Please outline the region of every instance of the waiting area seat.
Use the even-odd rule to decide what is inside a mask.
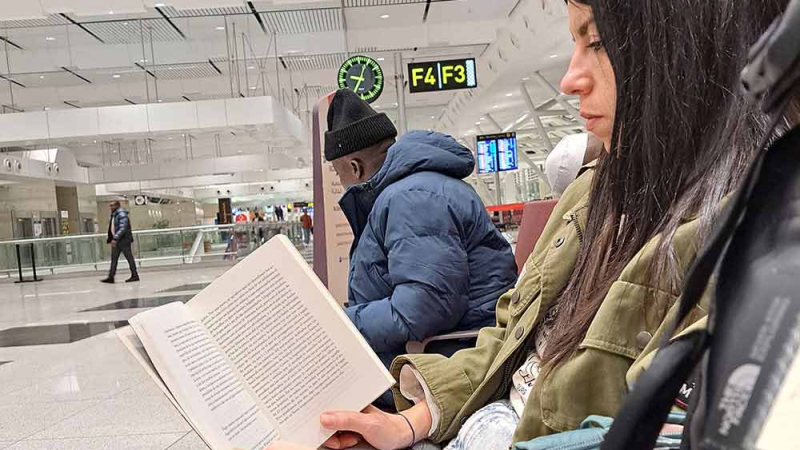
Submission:
[[[556,205],[559,200],[546,200],[527,203],[524,208],[523,215],[519,230],[515,252],[515,257],[519,273],[521,273],[525,263],[532,252],[546,225]],[[470,340],[473,346],[480,330],[469,330],[456,332],[429,338],[421,342],[409,341],[406,345],[407,354],[438,353],[449,356],[453,347],[465,348]]]

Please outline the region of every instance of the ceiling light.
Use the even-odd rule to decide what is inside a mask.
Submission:
[[[385,58],[381,57],[380,57],[376,60],[379,61],[385,61]]]
[[[225,30],[225,27],[223,26],[218,26],[214,28],[217,30],[221,30],[219,31]]]
[[[550,58],[557,58],[558,56],[557,54],[554,54],[550,55]]]
[[[48,107],[44,107],[44,111],[48,111],[51,109]]]
[[[112,77],[112,78],[117,79],[121,77],[122,76],[118,74],[114,74]]]
[[[255,86],[250,86],[249,89],[251,90],[255,90],[258,88]]]
[[[495,105],[494,104],[493,109],[495,109],[499,108],[499,105]]]
[[[164,7],[166,6],[165,3],[157,3],[153,6],[158,7]]]
[[[164,101],[162,99],[158,99],[158,103],[162,103]]]
[[[435,116],[431,116],[431,119],[435,119]]]
[[[506,97],[512,97],[513,95],[513,93],[508,93],[507,92]]]
[[[45,38],[47,42],[48,41],[54,41],[57,39],[54,37],[49,36]]]
[[[383,14],[385,15],[381,15],[380,18],[383,19],[387,19],[391,16],[387,14]]]
[[[39,75],[41,76],[38,78],[43,79],[45,78],[45,75]]]
[[[481,125],[481,122],[476,122],[475,125],[477,126]]]
[[[248,66],[247,69],[252,70],[256,69],[255,68],[255,66]]]
[[[522,81],[529,81],[530,79],[530,77],[526,77],[522,78]]]
[[[113,10],[110,10],[109,13],[111,15],[115,14],[114,13]]]

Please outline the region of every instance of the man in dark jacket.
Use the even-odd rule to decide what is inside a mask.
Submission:
[[[350,90],[340,90],[334,96],[328,114],[328,131],[325,137],[325,157],[331,162],[347,190],[339,203],[356,236],[351,251],[347,314],[386,365],[404,351],[405,344],[450,332],[476,329],[494,324],[496,300],[515,284],[517,271],[511,247],[492,224],[478,195],[463,179],[472,173],[475,163],[472,152],[448,136],[431,132],[416,131],[408,133],[395,143],[397,131],[388,117],[375,111]]]
[[[131,247],[133,242],[133,236],[128,214],[126,210],[122,208],[119,201],[114,201],[109,206],[111,213],[108,230],[108,234],[107,243],[112,246],[111,264],[109,274],[106,279],[100,280],[104,283],[114,283],[114,279],[119,259],[120,253],[124,254],[128,262],[131,272],[131,278],[127,279],[126,282],[138,282],[139,278]]]

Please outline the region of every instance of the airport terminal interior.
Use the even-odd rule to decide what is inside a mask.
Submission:
[[[366,232],[338,200],[352,194],[339,166],[332,165],[328,113],[335,107],[334,92],[348,89],[386,117],[401,141],[407,133],[441,133],[474,160],[474,168],[462,178],[481,205],[480,214],[503,241],[517,266],[505,288],[511,288],[564,187],[563,170],[575,178],[591,143],[579,96],[563,92],[561,83],[570,66],[574,44],[564,0],[29,0],[4,2],[0,12],[0,346],[0,450],[203,450],[211,445],[175,406],[121,336],[133,317],[176,302],[186,304],[224,274],[269,257],[266,242],[284,242],[289,254],[282,262],[320,280],[330,293],[319,296],[338,308],[367,293],[348,284],[374,275],[370,268],[360,279],[351,249],[354,239],[375,239],[372,218]],[[569,167],[548,157],[562,147],[580,147],[580,157]],[[408,215],[439,217],[450,204],[414,205]],[[655,331],[636,331],[643,350]]]

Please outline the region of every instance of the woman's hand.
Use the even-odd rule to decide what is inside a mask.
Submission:
[[[408,420],[396,414],[388,414],[372,406],[368,407],[360,413],[348,412],[334,412],[324,413],[321,418],[321,425],[327,429],[340,432],[327,441],[323,446],[336,450],[351,448],[358,444],[363,440],[379,450],[393,450],[409,447],[417,440],[426,437],[431,426],[431,415],[426,403],[422,402],[404,413]],[[409,426],[409,422],[415,427],[413,431]]]

